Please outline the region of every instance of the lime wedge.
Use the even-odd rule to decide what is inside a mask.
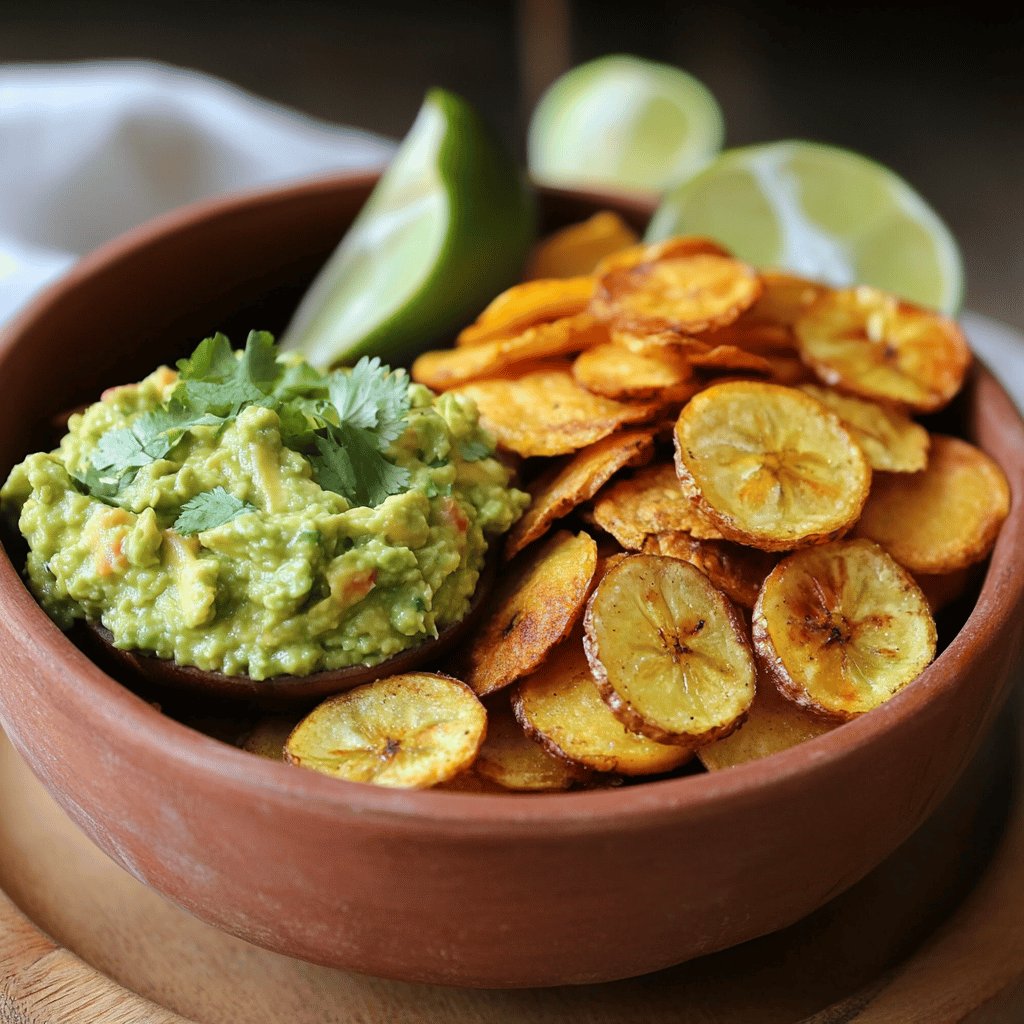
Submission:
[[[472,107],[453,94],[436,88],[428,93],[411,129],[352,226],[304,296],[282,340],[282,347],[300,352],[319,368],[356,361],[363,354],[374,354],[395,365],[405,363],[442,336],[471,319],[497,293],[516,281],[535,236],[534,200],[513,158],[497,143]]]
[[[540,99],[530,123],[528,144],[530,172],[539,181],[557,186],[610,187],[623,190],[659,193],[692,175],[720,150],[724,136],[724,119],[715,98],[702,83],[675,67],[625,55],[611,55],[578,66],[557,79]]]
[[[683,233],[712,236],[754,266],[779,268],[836,285],[869,284],[946,313],[955,313],[961,302],[963,283],[962,257],[948,228],[916,191],[894,172],[860,155],[834,147],[802,141],[786,141],[726,151],[701,172],[666,195],[648,227],[648,242]]]

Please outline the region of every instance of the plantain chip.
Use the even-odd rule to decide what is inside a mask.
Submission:
[[[297,723],[296,716],[276,715],[268,715],[257,722],[240,743],[242,749],[260,756],[279,761],[284,760],[284,748],[287,740]]]
[[[927,468],[916,474],[878,474],[854,533],[878,542],[899,563],[915,574],[946,574],[984,559],[991,551],[1000,528],[1010,509],[1010,490],[1004,473],[990,457],[966,441],[942,435],[932,435]]]
[[[706,354],[712,347],[703,340],[678,333],[670,330],[651,332],[637,331],[624,329],[611,324],[609,328],[610,339],[612,343],[641,355],[656,355],[667,350],[672,353],[687,356],[693,354]]]
[[[644,468],[628,479],[616,482],[598,496],[592,511],[593,521],[628,550],[640,550],[649,536],[661,533],[681,531],[702,539],[721,539],[722,535],[714,524],[707,520],[686,495],[671,464],[663,463]]]
[[[662,774],[692,759],[692,750],[679,745],[662,744],[627,731],[599,695],[583,646],[581,633],[577,630],[555,650],[539,671],[523,680],[513,695],[513,709],[524,730],[553,754],[600,772],[613,772],[627,776]]]
[[[784,698],[771,682],[759,679],[755,696],[746,719],[739,728],[728,736],[698,750],[698,757],[707,769],[714,771],[760,759],[782,751],[835,729],[839,723],[816,714]]]
[[[898,407],[845,395],[833,390],[814,385],[804,384],[800,389],[818,400],[837,414],[860,446],[874,470],[902,473],[915,473],[925,468],[928,460],[929,433]]]
[[[601,276],[613,270],[628,269],[645,264],[653,263],[668,259],[683,258],[698,255],[714,255],[729,258],[733,255],[718,243],[708,238],[699,236],[679,236],[652,243],[634,245],[611,254],[600,261],[593,271],[596,276]]]
[[[766,551],[780,551],[827,541],[849,529],[858,518],[871,486],[871,470],[863,453],[837,416],[815,399],[796,390],[772,384],[739,381],[719,384],[699,393],[684,408],[675,427],[676,467],[684,490],[725,537]]]
[[[489,709],[487,737],[474,764],[474,772],[479,776],[508,790],[527,792],[564,791],[586,783],[591,775],[590,770],[554,754],[526,733],[507,703],[503,703],[499,707]]]
[[[909,574],[873,542],[859,538],[799,551],[782,560],[765,582],[753,614],[753,638],[759,661],[783,694],[797,704],[843,721],[875,708],[915,679],[933,659],[936,647],[936,627],[924,595]]]
[[[951,320],[870,287],[862,286],[822,295],[797,321],[794,328],[803,359],[825,383],[867,398],[900,403],[912,409],[927,412],[941,408],[959,391],[971,361],[970,350],[959,326]]]
[[[639,353],[619,345],[608,343],[591,347],[576,358],[573,365],[573,376],[589,391],[615,399],[645,399],[654,398],[668,389],[688,382],[693,374],[687,358],[670,348]]]
[[[457,345],[466,346],[517,335],[535,325],[577,315],[586,311],[594,293],[596,278],[588,276],[558,279],[538,279],[513,286],[496,297],[472,324],[463,329],[457,337]]]
[[[772,372],[772,363],[765,357],[728,344],[718,344],[704,352],[691,352],[687,357],[691,366],[704,370],[733,370],[767,374]]]
[[[643,545],[642,552],[675,558],[688,562],[702,571],[714,585],[739,606],[749,609],[753,608],[763,582],[778,560],[776,555],[724,540],[698,539],[685,532],[669,532],[649,536]]]
[[[519,334],[459,348],[430,351],[418,357],[411,367],[412,379],[436,391],[443,391],[475,379],[497,376],[508,367],[530,361],[568,355],[608,341],[607,327],[588,314],[578,314],[529,327]]]
[[[530,257],[526,274],[527,279],[550,278],[564,278],[591,274],[602,259],[638,243],[638,236],[617,213],[602,210],[582,222],[570,225],[555,232],[537,245]]]
[[[591,311],[618,327],[640,333],[673,331],[683,334],[697,334],[732,322],[756,300],[761,290],[760,280],[753,268],[727,257],[710,254],[704,254],[647,263],[627,269],[612,270],[601,277],[591,305]]]
[[[508,534],[505,550],[505,558],[510,558],[547,532],[553,523],[593,496],[619,469],[648,462],[653,452],[652,434],[648,431],[632,430],[616,433],[585,448],[570,457],[569,461],[555,466],[536,480],[530,488],[532,499],[530,506]]]
[[[486,735],[486,710],[468,686],[452,678],[434,673],[417,672],[383,678],[327,699],[298,724],[285,745],[285,759],[292,764],[351,781],[403,788],[426,788],[455,777],[472,763]]]
[[[770,354],[765,356],[770,366],[770,377],[772,382],[785,386],[795,386],[816,381],[817,379],[808,366],[799,357],[775,354]]]
[[[484,621],[475,634],[466,656],[465,678],[468,685],[480,696],[493,693],[535,670],[553,648],[565,638],[582,614],[597,566],[597,545],[587,533],[573,535],[567,531],[560,531],[514,566],[513,572],[498,588],[490,603]]]
[[[587,447],[626,425],[650,420],[658,411],[659,403],[624,403],[593,394],[578,384],[565,364],[552,364],[546,367],[534,368],[513,380],[483,380],[461,386],[458,391],[473,398],[479,411],[482,425],[493,433],[501,446],[525,457],[563,455]]]
[[[662,743],[678,743],[691,749],[729,733],[741,723],[754,696],[755,666],[743,621],[729,600],[692,564],[671,558],[640,554],[627,556],[606,573],[589,600],[584,621],[584,647],[601,696],[627,728]]]

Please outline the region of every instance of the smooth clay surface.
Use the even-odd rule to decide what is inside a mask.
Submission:
[[[1024,576],[1024,424],[994,378],[980,368],[956,409],[966,433],[999,461],[1009,477],[1014,503],[995,550],[975,609],[954,641],[918,680],[885,706],[827,735],[759,763],[629,788],[537,797],[389,791],[339,781],[257,758],[173,722],[109,677],[66,639],[37,606],[8,559],[0,554],[0,721],[32,769],[81,828],[120,865],[197,916],[260,945],[312,961],[396,978],[476,986],[517,986],[591,982],[640,974],[765,934],[799,919],[862,877],[908,836],[949,790],[1007,695],[1022,643]],[[90,257],[7,330],[0,345],[0,475],[38,442],[50,418],[116,382],[132,380],[219,328],[240,339],[250,327],[279,330],[304,283],[366,198],[373,179],[349,177],[189,208],[152,223]],[[577,219],[600,207],[617,206],[639,225],[647,211],[600,197],[546,193],[544,200],[549,226]]]

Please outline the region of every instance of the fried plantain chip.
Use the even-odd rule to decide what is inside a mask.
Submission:
[[[678,743],[691,749],[729,733],[741,722],[753,698],[755,685],[754,661],[742,619],[729,600],[692,564],[671,558],[640,554],[628,556],[608,571],[591,596],[584,619],[584,647],[601,696],[627,728],[663,743]]]
[[[764,356],[770,365],[770,377],[773,382],[785,386],[795,386],[816,381],[817,379],[808,366],[799,357],[774,354]]]
[[[671,532],[648,536],[642,548],[644,553],[660,555],[680,559],[697,567],[709,578],[713,585],[722,591],[736,604],[747,609],[753,608],[763,582],[778,560],[777,555],[723,540],[701,540],[683,532]]]
[[[588,314],[578,314],[526,328],[521,334],[458,348],[430,351],[418,357],[411,367],[412,379],[436,391],[443,391],[472,380],[500,375],[505,368],[529,361],[569,355],[608,341],[607,327]]]
[[[593,521],[626,549],[636,551],[642,548],[647,537],[661,533],[681,531],[702,539],[721,539],[722,535],[714,524],[706,519],[684,492],[674,468],[669,464],[663,463],[642,469],[632,477],[615,483],[599,495],[592,509]]]
[[[535,670],[555,646],[563,640],[581,616],[597,566],[597,545],[586,532],[574,536],[567,531],[560,531],[514,566],[512,574],[500,585],[489,604],[485,619],[476,632],[466,656],[465,680],[479,696],[493,693]]]
[[[684,334],[694,334],[731,323],[756,300],[761,290],[760,279],[752,268],[728,257],[704,254],[647,263],[627,269],[612,270],[601,277],[590,308],[593,313],[618,327],[640,333],[674,331]]]
[[[540,242],[531,255],[525,276],[528,280],[542,278],[556,279],[591,274],[602,259],[638,243],[638,236],[617,213],[602,210],[585,221],[560,229]]]
[[[854,533],[878,542],[898,562],[913,573],[947,574],[984,559],[991,551],[1000,528],[1009,511],[1010,495],[1007,479],[998,465],[982,451],[958,438],[932,434],[927,468],[916,474],[878,474]]]
[[[837,414],[860,446],[874,470],[902,473],[915,473],[925,468],[928,460],[929,436],[925,428],[915,422],[900,408],[850,396],[820,386],[805,384],[800,389],[818,400]]]
[[[611,342],[632,352],[642,355],[656,355],[666,349],[676,354],[687,356],[691,354],[706,354],[712,347],[703,340],[678,333],[670,330],[651,332],[636,331],[624,329],[611,324],[609,330]]]
[[[733,255],[716,242],[708,238],[699,236],[678,236],[657,242],[645,244],[638,244],[611,254],[600,261],[593,271],[596,276],[601,276],[613,270],[628,269],[644,264],[653,263],[668,259],[683,258],[698,255],[714,255],[729,258]]]
[[[472,763],[486,735],[486,710],[468,686],[450,677],[418,671],[384,678],[327,699],[298,724],[285,745],[285,759],[292,764],[351,781],[403,788],[426,788],[453,778]]]
[[[835,729],[839,723],[816,714],[782,697],[772,681],[759,679],[753,703],[743,724],[728,736],[698,750],[698,757],[707,769],[716,771],[769,756]]]
[[[941,408],[959,391],[971,361],[971,352],[958,325],[951,320],[870,287],[862,286],[823,295],[797,321],[794,328],[803,359],[825,383],[867,398],[897,402],[917,411],[928,412]]]
[[[772,372],[772,363],[763,356],[746,351],[733,345],[721,344],[708,348],[706,352],[693,352],[688,354],[687,359],[692,366],[704,370],[733,370],[767,374]]]
[[[508,534],[504,557],[510,558],[547,532],[555,521],[571,512],[576,506],[590,499],[619,469],[648,462],[653,452],[652,434],[648,431],[632,430],[614,434],[576,453],[566,463],[558,465],[537,479],[531,487],[532,500],[530,506]]]
[[[458,391],[473,397],[479,411],[482,425],[493,433],[501,446],[526,457],[563,455],[587,447],[626,425],[650,420],[658,411],[659,403],[624,403],[593,394],[577,383],[566,364],[552,364],[546,367],[534,368],[513,380],[484,380],[461,386]]]
[[[880,705],[915,679],[933,659],[936,647],[936,627],[924,595],[909,574],[873,542],[859,538],[799,551],[782,560],[765,582],[753,614],[753,640],[761,664],[785,696],[803,706],[840,720],[847,720]]]
[[[740,381],[716,385],[695,396],[682,410],[675,430],[676,466],[684,490],[725,537],[767,551],[780,551],[827,541],[849,529],[859,516],[869,492],[872,472],[862,451],[836,415],[807,394],[772,384]]]
[[[595,290],[596,278],[587,276],[559,279],[538,279],[513,286],[495,298],[473,323],[462,330],[457,337],[457,345],[465,346],[517,335],[535,325],[577,315],[586,311]]]
[[[689,381],[693,373],[686,357],[671,349],[662,349],[639,353],[619,345],[608,343],[589,348],[576,358],[573,365],[573,376],[588,390],[607,397],[626,400],[654,398],[669,388],[674,388]]]
[[[297,716],[270,715],[260,719],[245,736],[241,744],[241,748],[251,753],[274,760],[280,761],[284,760],[284,748],[287,740],[297,723]]]
[[[600,696],[583,648],[581,633],[577,630],[555,650],[540,670],[522,681],[513,696],[513,709],[524,730],[553,754],[600,772],[615,772],[628,777],[665,773],[692,759],[693,751],[683,746],[662,744],[627,731]]]
[[[793,329],[796,322],[811,305],[829,291],[828,287],[784,272],[768,270],[760,273],[763,291],[755,303],[732,324],[714,333],[708,340],[713,343],[730,344],[753,351],[782,353],[795,352],[797,344]]]
[[[587,782],[591,773],[587,768],[555,755],[526,733],[507,703],[502,702],[500,706],[488,709],[488,734],[474,764],[475,773],[507,790],[536,792],[551,791],[564,791]]]

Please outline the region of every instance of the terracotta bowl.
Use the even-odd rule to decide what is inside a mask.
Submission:
[[[645,973],[750,939],[796,921],[857,881],[906,839],[942,798],[975,750],[1008,693],[1024,630],[1024,425],[1000,385],[979,368],[957,409],[964,431],[1004,465],[1014,502],[967,624],[920,679],[879,710],[788,752],[739,768],[610,790],[533,797],[392,791],[334,780],[247,754],[170,720],[102,671],[66,638],[36,605],[10,561],[0,555],[0,721],[36,774],[81,828],[122,867],[196,915],[252,942],[311,961],[402,979],[475,986],[525,986],[593,982]],[[303,285],[350,221],[372,185],[371,177],[350,177],[208,203],[168,215],[107,246],[43,296],[5,333],[0,350],[0,475],[30,449],[53,414],[97,395],[104,386],[134,379],[219,327],[240,339],[250,327],[279,329]],[[640,225],[649,211],[604,197],[548,192],[543,198],[549,226],[613,205]]]

